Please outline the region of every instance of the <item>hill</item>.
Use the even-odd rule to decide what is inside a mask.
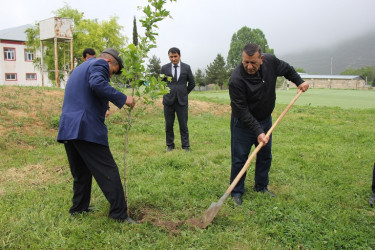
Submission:
[[[295,67],[302,68],[307,72],[311,74],[331,74],[331,59],[332,61],[332,74],[339,74],[349,68],[358,68],[375,65],[375,31],[355,38],[344,41],[334,46],[315,50],[311,50],[279,56],[279,57]]]

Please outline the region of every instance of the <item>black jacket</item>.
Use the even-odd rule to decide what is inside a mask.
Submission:
[[[170,93],[163,96],[163,105],[173,105],[174,101],[178,101],[179,105],[183,106],[188,105],[188,94],[195,88],[195,83],[193,75],[191,69],[189,65],[181,62],[180,64],[181,68],[180,71],[180,75],[176,83],[173,79],[171,82],[167,82],[167,84],[170,89]],[[172,65],[173,64],[169,63],[162,66],[161,70],[161,74],[165,74],[167,76],[172,77]]]
[[[298,86],[304,82],[294,68],[287,63],[277,58],[271,54],[264,54],[263,63],[257,73],[253,75],[248,74],[241,63],[236,67],[231,76],[229,84],[229,93],[231,101],[232,115],[237,118],[256,134],[256,136],[264,132],[260,126],[259,122],[270,116],[275,106],[276,94],[276,81],[278,76],[283,76],[294,83]],[[255,80],[258,76],[259,81],[255,81]]]

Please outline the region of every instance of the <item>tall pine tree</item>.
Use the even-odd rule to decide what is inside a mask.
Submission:
[[[218,54],[214,61],[208,67],[207,65],[206,74],[207,83],[214,83],[220,86],[221,90],[224,84],[228,79],[228,70],[227,70],[224,58],[221,54]]]
[[[137,27],[136,22],[136,18],[134,15],[133,28],[133,44],[136,46],[138,46],[138,38]]]

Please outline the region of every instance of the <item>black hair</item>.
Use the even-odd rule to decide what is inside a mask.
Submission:
[[[92,56],[96,55],[96,53],[94,49],[90,48],[86,48],[86,50],[85,48],[82,54],[84,59],[85,57],[86,59],[86,54],[92,55]]]
[[[244,52],[249,56],[253,56],[256,52],[259,52],[259,56],[260,58],[262,54],[261,47],[258,45],[253,43],[249,43],[244,46],[243,51]]]
[[[176,53],[180,56],[180,50],[178,49],[179,48],[173,47],[169,49],[168,54],[171,53],[173,54]]]

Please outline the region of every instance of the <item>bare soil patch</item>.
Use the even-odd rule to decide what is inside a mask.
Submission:
[[[231,109],[230,105],[217,104],[213,103],[196,100],[189,100],[189,114],[193,115],[197,115],[209,113],[216,115],[230,114],[231,110]],[[155,107],[159,109],[163,109],[162,99],[158,99],[160,100],[155,101]],[[136,105],[135,109],[138,106]]]
[[[201,228],[199,229],[204,229],[204,224],[202,218],[195,218],[184,220],[171,221],[166,218],[167,216],[163,214],[163,212],[157,209],[149,207],[142,207],[140,208],[138,207],[135,209],[130,208],[129,213],[130,217],[134,218],[140,223],[144,223],[148,222],[157,227],[160,227],[164,229],[174,235],[180,234],[180,227],[184,225],[188,225],[192,229]]]

